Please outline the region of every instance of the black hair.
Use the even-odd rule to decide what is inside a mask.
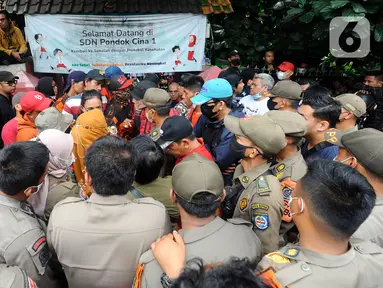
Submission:
[[[339,122],[339,118],[341,113],[341,108],[342,106],[339,101],[335,100],[328,95],[322,94],[309,93],[309,97],[306,93],[311,89],[320,88],[320,87],[325,88],[321,86],[315,86],[306,90],[305,97],[303,98],[302,105],[307,105],[311,107],[314,111],[313,116],[314,117],[323,121],[328,121],[330,128],[335,128],[336,124]],[[322,88],[322,92],[324,91]]]
[[[373,188],[364,176],[350,166],[334,161],[321,159],[308,163],[308,169],[306,174],[301,181],[302,190],[309,200],[310,211],[315,212],[315,218],[321,222],[323,228],[328,228],[329,232],[336,237],[344,239],[350,238],[359,227],[367,218],[370,214],[375,204],[376,195]]]
[[[3,148],[0,152],[0,190],[6,194],[12,196],[24,192],[28,187],[37,186],[40,179],[44,174],[49,160],[49,150],[45,145],[34,141],[28,141],[24,142],[19,142],[11,144]]]
[[[299,104],[301,100],[291,99],[286,99],[289,101],[291,108],[296,109],[299,107]]]
[[[231,95],[231,97],[219,99],[212,99],[216,102],[215,103],[221,102],[221,101],[225,103],[228,108],[230,108],[232,105],[233,98]]]
[[[256,73],[256,70],[252,68],[247,68],[243,69],[240,75],[242,79],[244,84],[247,85],[249,80],[252,80],[254,77]]]
[[[304,78],[299,78],[297,82],[300,85],[309,85],[309,87],[315,86],[320,84],[314,80],[309,78],[306,78],[302,77]]]
[[[187,137],[183,138],[183,139],[187,139],[191,141],[194,141],[196,138],[195,134],[193,133]],[[182,140],[182,139],[176,141],[174,141],[178,144],[180,144]]]
[[[90,90],[84,91],[81,97],[81,106],[84,106],[85,102],[88,100],[95,98],[98,98],[102,103],[102,94],[98,91],[94,89]]]
[[[192,198],[193,202],[188,202],[177,195],[176,196],[177,201],[186,212],[191,215],[195,216],[199,218],[206,218],[211,216],[215,214],[221,203],[216,196],[208,192],[200,192]]]
[[[92,185],[96,193],[102,196],[121,195],[127,194],[134,180],[136,169],[136,155],[131,144],[120,137],[109,136],[105,136],[96,140],[88,149],[85,156],[85,163],[86,169],[92,179]]]
[[[184,88],[193,92],[194,93],[200,92],[201,88],[200,84],[196,83],[195,84],[189,85],[186,87],[184,87]]]
[[[371,76],[375,77],[377,81],[383,81],[383,73],[381,71],[375,70],[369,70],[371,71],[367,71],[365,75],[367,76]]]
[[[274,50],[269,49],[264,51],[264,55],[265,57],[266,53],[271,52],[274,54],[275,54]]]
[[[1,14],[5,16],[7,20],[10,20],[10,15],[8,11],[4,10],[0,10],[0,14]]]
[[[298,146],[302,140],[303,139],[303,135],[302,137],[297,136],[293,136],[287,135],[285,136],[289,138],[293,141],[292,144],[292,145],[296,145]]]
[[[204,84],[205,82],[202,77],[190,73],[186,73],[181,76],[181,81],[179,84],[184,87],[191,90],[191,88],[188,88],[193,86],[196,87],[197,85],[201,88]]]
[[[62,52],[62,50],[58,48],[57,48],[55,49],[54,49],[53,54],[55,57],[58,52]]]
[[[155,142],[147,135],[139,135],[129,141],[131,145],[137,156],[137,168],[135,178],[136,182],[142,185],[148,184],[152,182],[159,177],[160,172],[164,164],[165,160],[165,156],[163,151],[159,145]]]
[[[177,49],[180,50],[180,46],[176,45],[178,46],[175,46],[172,48],[172,52],[175,52]]]
[[[229,58],[236,56],[239,56],[239,52],[236,50],[231,51],[228,55],[228,59]]]
[[[42,36],[42,34],[40,33],[36,34],[35,33],[34,37],[37,43],[39,36]]]
[[[331,91],[325,87],[323,86],[317,85],[313,85],[315,86],[311,86],[305,91],[304,96],[304,98],[322,98],[331,97]]]
[[[233,88],[233,89],[237,88],[237,87],[241,81],[242,80],[239,73],[228,73],[227,70],[222,72],[221,72],[218,78],[222,78],[228,81]]]
[[[232,258],[224,264],[210,265],[209,269],[205,269],[203,260],[199,258],[195,258],[188,261],[186,267],[172,286],[174,288],[222,288],[230,287],[245,288],[265,288],[270,287],[263,283],[261,279],[256,276],[257,272],[256,267],[257,263],[246,258],[241,260],[237,258]]]

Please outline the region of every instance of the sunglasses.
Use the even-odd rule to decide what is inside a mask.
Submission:
[[[17,84],[18,82],[15,78],[14,80],[6,81],[1,82],[1,83],[6,84],[8,84],[10,86]]]

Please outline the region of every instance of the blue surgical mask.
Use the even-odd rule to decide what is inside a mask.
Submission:
[[[254,100],[256,100],[262,97],[260,94],[261,93],[256,93],[258,94],[252,95],[252,96]]]

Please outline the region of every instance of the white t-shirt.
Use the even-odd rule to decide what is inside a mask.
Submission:
[[[262,100],[254,100],[253,95],[249,95],[242,98],[239,103],[243,105],[244,107],[244,111],[245,115],[251,117],[255,115],[262,115],[268,112],[269,110],[267,106],[267,103],[269,99],[268,97]]]

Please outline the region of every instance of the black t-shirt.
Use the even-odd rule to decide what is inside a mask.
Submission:
[[[7,98],[6,96],[0,94],[0,130],[1,132],[5,124],[16,116],[15,113],[14,108],[13,110],[12,105],[11,98]],[[0,136],[0,148],[3,148],[4,145],[2,140]]]

